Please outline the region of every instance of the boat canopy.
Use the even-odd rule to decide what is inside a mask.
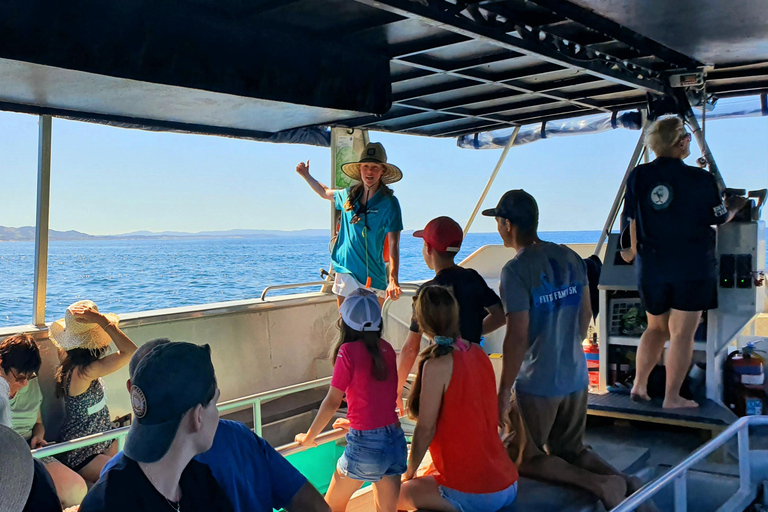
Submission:
[[[642,126],[642,115],[639,110],[623,112],[615,112],[611,114],[596,114],[580,118],[559,120],[526,126],[520,129],[513,141],[512,146],[519,146],[547,138],[592,134],[618,129],[640,130]],[[728,99],[718,104],[712,111],[708,111],[704,115],[708,121],[748,117],[768,116],[768,96],[764,95]],[[492,131],[460,136],[457,140],[458,147],[472,149],[501,149],[505,147],[514,131],[514,127]],[[696,110],[693,115],[701,122],[703,115]]]
[[[708,99],[768,92],[768,12],[763,1],[695,0],[479,0],[184,0],[109,2],[96,0],[0,2],[0,109],[124,126],[278,141],[327,145],[329,125],[448,138],[590,115],[607,116],[646,106],[649,98],[671,97],[672,85],[684,86],[688,96]]]

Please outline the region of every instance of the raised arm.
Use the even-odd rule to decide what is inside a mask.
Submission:
[[[108,334],[111,339],[115,344],[118,350],[117,352],[106,356],[90,364],[85,370],[85,376],[91,380],[111,374],[123,367],[129,362],[132,355],[138,349],[134,342],[118,328],[116,324],[112,323],[102,314],[91,308],[84,308],[77,311],[72,311],[76,322],[85,323],[95,323]]]
[[[529,345],[529,312],[527,311],[511,312],[506,315],[506,332],[503,344],[502,373],[498,396],[499,424],[503,426],[509,406],[511,395],[511,391],[518,374]]]
[[[428,361],[423,365],[422,386],[420,396],[419,414],[412,440],[412,445],[406,473],[403,480],[408,480],[414,478],[417,470],[423,459],[436,432],[437,422],[444,395],[451,378],[453,362],[452,357],[443,356]]]
[[[309,174],[309,160],[306,162],[300,162],[296,168],[296,172],[303,177],[313,190],[321,197],[328,200],[334,200],[334,190],[320,183]]]

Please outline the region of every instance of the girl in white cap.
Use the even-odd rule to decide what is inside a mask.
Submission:
[[[127,364],[137,347],[118,327],[119,318],[113,314],[101,314],[92,301],[80,301],[68,306],[64,319],[51,324],[51,338],[59,349],[61,364],[55,376],[56,397],[64,397],[65,419],[59,437],[61,442],[107,431],[111,426],[102,377],[115,372]],[[116,452],[116,446],[110,441],[63,453],[59,458],[66,465],[78,473],[89,483],[97,482],[102,467]],[[112,340],[118,349],[114,354],[105,355]]]
[[[326,199],[334,202],[336,210],[342,212],[338,236],[331,255],[336,275],[333,289],[340,307],[346,297],[357,288],[369,288],[378,295],[381,304],[385,298],[398,299],[401,293],[399,285],[399,247],[400,233],[403,229],[400,205],[387,185],[400,181],[403,173],[394,165],[387,163],[386,153],[381,143],[368,143],[362,152],[359,162],[349,163],[342,166],[342,171],[356,183],[347,189],[332,189],[320,183],[309,174],[309,161],[298,163],[296,170],[317,194]],[[386,241],[389,251],[389,261],[388,276],[383,255]]]
[[[346,393],[348,409],[349,432],[346,436],[347,446],[337,465],[333,478],[325,498],[333,512],[344,512],[352,495],[365,482],[373,483],[377,512],[396,512],[401,476],[406,470],[407,446],[396,412],[397,382],[396,355],[391,345],[381,338],[382,323],[380,306],[374,294],[364,289],[358,289],[347,297],[340,308],[341,317],[339,321],[340,336],[334,350],[334,370],[331,386],[308,433],[296,435],[296,441],[305,446],[313,446],[315,439],[333,417]]]

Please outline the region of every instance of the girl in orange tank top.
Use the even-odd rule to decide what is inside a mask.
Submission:
[[[409,403],[409,412],[417,421],[407,470],[397,508],[404,510],[426,509],[453,512],[495,512],[511,504],[516,499],[518,474],[501,441],[497,428],[498,415],[495,377],[489,357],[478,347],[459,338],[458,305],[449,289],[441,286],[429,286],[422,289],[416,304],[416,314],[424,333],[435,342],[421,352],[416,380]],[[429,447],[438,475],[413,478]]]

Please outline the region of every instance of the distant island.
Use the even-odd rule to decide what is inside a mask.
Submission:
[[[329,236],[329,229],[312,229],[292,231],[240,229],[222,231],[205,231],[194,233],[167,231],[160,232],[140,231],[116,235],[92,235],[72,230],[66,231],[49,230],[49,241],[80,241],[103,240],[135,240],[158,239],[193,239],[216,238],[267,238]],[[35,226],[26,226],[17,228],[0,226],[0,242],[27,242],[35,240]]]

